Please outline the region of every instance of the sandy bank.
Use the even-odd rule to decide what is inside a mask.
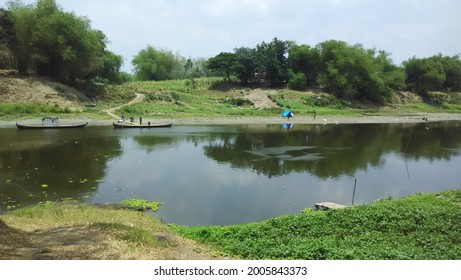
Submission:
[[[343,116],[317,116],[315,119],[311,116],[297,116],[289,120],[278,116],[268,117],[234,117],[212,118],[188,119],[165,119],[145,118],[142,122],[161,123],[172,122],[177,125],[222,124],[273,124],[291,123],[298,124],[324,124],[333,123],[337,124],[366,123],[409,123],[426,122],[426,120],[430,122],[437,121],[443,121],[456,120],[461,121],[461,113],[414,113],[410,115],[378,116],[380,115],[372,116],[351,117]],[[84,122],[89,122],[88,126],[103,125],[110,126],[114,120],[100,119],[69,119],[61,118],[61,123],[66,124],[74,124]],[[17,121],[0,121],[0,127],[14,127]],[[24,124],[39,123],[39,120],[23,120],[19,122]]]

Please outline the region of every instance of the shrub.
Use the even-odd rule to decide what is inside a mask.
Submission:
[[[293,90],[301,90],[305,89],[307,82],[306,76],[302,73],[296,73],[298,74],[294,74],[288,83],[288,87]]]

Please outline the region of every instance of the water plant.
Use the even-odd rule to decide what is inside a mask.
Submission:
[[[246,259],[308,259],[312,260],[337,259],[461,259],[461,190],[453,190],[439,193],[411,195],[400,199],[383,199],[370,204],[326,211],[304,211],[300,214],[274,218],[257,223],[227,226],[199,226],[195,227],[171,226],[180,234],[204,243],[214,245],[217,249],[234,256]]]
[[[160,205],[163,203],[159,202],[144,200],[136,198],[129,198],[131,199],[121,201],[121,205],[122,204],[133,207],[141,208],[145,210],[150,210],[154,211],[154,212],[158,210]]]

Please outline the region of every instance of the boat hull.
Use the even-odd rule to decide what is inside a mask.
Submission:
[[[61,125],[48,125],[50,126],[44,125],[28,125],[20,124],[16,123],[17,128],[22,129],[61,129],[76,128],[80,128],[84,127],[89,123],[87,122],[85,123],[79,124]]]

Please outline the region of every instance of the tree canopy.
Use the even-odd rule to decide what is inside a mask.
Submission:
[[[382,50],[366,49],[361,44],[351,45],[342,41],[330,40],[319,43],[315,46],[299,45],[292,41],[286,41],[275,38],[269,42],[264,41],[252,48],[243,46],[235,49],[231,52],[221,52],[217,55],[208,59],[200,58],[186,58],[167,50],[158,49],[150,45],[138,52],[131,61],[137,80],[160,80],[192,78],[214,75],[221,75],[227,82],[235,79],[242,84],[252,83],[274,86],[287,86],[296,90],[303,90],[311,86],[320,87],[342,99],[366,100],[378,103],[388,102],[394,91],[407,89],[426,97],[429,91],[461,92],[461,62],[460,55],[450,57],[439,54],[428,58],[420,58],[412,57],[398,66],[393,63],[390,54]],[[102,31],[92,29],[90,20],[62,10],[54,0],[37,0],[36,4],[26,5],[20,0],[8,1],[8,9],[0,9],[0,68],[15,68],[22,74],[33,73],[49,76],[71,83],[77,80],[93,80],[116,83],[123,81],[125,76],[120,71],[123,61],[122,57],[106,49],[108,40]]]
[[[91,23],[86,17],[78,17],[72,12],[65,12],[57,5],[55,0],[38,0],[35,5],[25,5],[20,0],[8,2],[9,9],[1,23],[2,41],[6,42],[9,51],[14,59],[14,65],[21,74],[33,72],[39,75],[50,76],[70,83],[77,79],[88,79],[98,77],[114,82],[118,80],[118,76],[122,62],[122,57],[106,50],[107,38],[102,32],[91,28]],[[5,35],[5,31],[12,31]],[[10,27],[8,20],[12,23]]]

